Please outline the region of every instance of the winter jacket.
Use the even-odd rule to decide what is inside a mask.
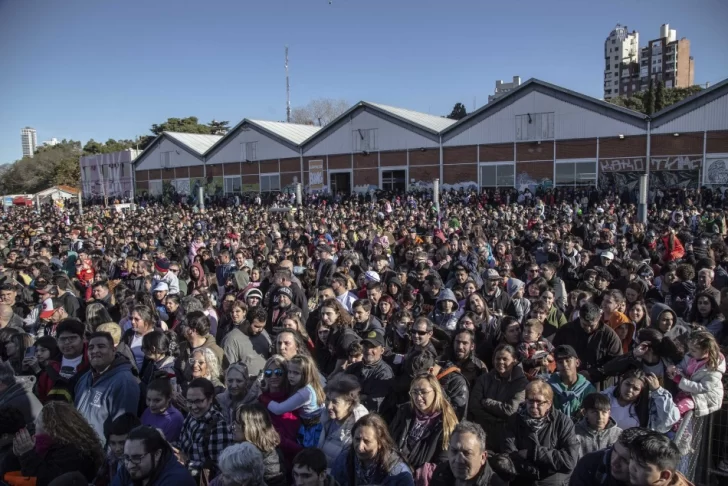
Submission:
[[[73,444],[53,444],[42,455],[32,449],[19,457],[20,470],[23,475],[29,477],[37,477],[37,486],[47,486],[57,477],[68,472],[79,471],[90,482],[95,478],[98,468],[93,459],[82,452]]]
[[[117,356],[109,368],[99,376],[93,368],[81,376],[75,387],[75,406],[97,433],[103,445],[105,441],[105,427],[118,417],[126,413],[137,414],[140,395],[140,389],[138,381],[131,372],[132,368],[130,363],[123,357]]]
[[[661,303],[657,303],[653,305],[650,315],[650,319],[651,327],[660,330],[658,324],[658,320],[661,314],[665,312],[670,312],[673,316],[673,325],[664,335],[671,338],[674,342],[680,340],[684,341],[689,333],[692,331],[692,327],[681,319],[678,316],[672,308],[665,304]]]
[[[369,484],[375,484],[379,486],[414,486],[414,480],[411,469],[402,458],[398,458],[392,460],[392,465],[387,472],[380,467],[375,471]],[[355,462],[354,454],[350,453],[351,446],[343,451],[337,458],[331,471],[333,478],[338,482],[340,486],[362,486],[366,484],[365,482],[360,482],[357,477],[354,465],[350,463]]]
[[[453,486],[457,481],[452,471],[448,461],[444,461],[437,466],[430,481],[429,486]],[[507,486],[508,482],[504,481],[495,473],[487,461],[471,484],[474,486]]]
[[[518,408],[525,398],[525,391],[528,381],[523,371],[519,366],[515,366],[507,379],[502,378],[497,371],[493,370],[479,377],[476,381],[470,393],[468,412],[468,417],[483,427],[488,437],[503,437],[504,430],[508,419]],[[499,453],[501,444],[497,442],[492,442],[487,446]]]
[[[466,415],[469,402],[470,389],[467,381],[458,367],[451,362],[448,361],[444,362],[439,362],[440,369],[437,378],[449,402],[454,410],[458,420],[462,420]]]
[[[356,376],[361,386],[361,403],[371,412],[378,412],[384,399],[389,393],[394,377],[391,367],[382,360],[372,365],[368,365],[363,362],[358,362],[353,364],[346,369],[346,373]]]
[[[264,478],[265,486],[287,486],[288,483],[286,473],[285,459],[280,449],[277,447],[271,451],[267,452],[260,451],[263,457],[264,473]]]
[[[224,419],[220,411],[213,405],[202,417],[198,418],[188,415],[185,419],[178,443],[178,448],[186,454],[189,459],[188,468],[193,475],[197,475],[204,469],[210,469],[213,478],[216,474],[218,457],[226,447],[233,444],[232,436],[229,425]]]
[[[611,474],[611,461],[612,447],[602,450],[586,454],[580,459],[571,475],[569,482],[569,486],[582,486],[586,485],[601,486],[629,486],[629,484],[616,480]]]
[[[164,455],[157,469],[159,472],[150,479],[145,486],[197,486],[197,483],[188,470],[181,464],[177,460],[170,452],[165,459]],[[125,467],[122,467],[119,472],[113,479],[112,486],[133,486],[137,484],[130,476]]]
[[[690,394],[694,401],[695,405],[694,413],[696,417],[702,417],[721,409],[724,392],[722,379],[723,375],[726,371],[726,361],[722,353],[716,370],[708,369],[704,364],[694,372],[691,377],[683,376],[679,378],[678,385],[679,389]],[[691,358],[686,356],[678,367],[681,371],[687,369],[688,363]]]
[[[526,412],[523,408],[512,416],[504,435],[504,452],[508,454],[513,462],[518,477],[510,483],[514,486],[527,485],[548,485],[561,486],[567,481],[579,458],[578,453],[578,444],[574,431],[574,424],[569,417],[551,407],[550,411],[544,419],[547,423],[539,430],[535,430],[527,423],[525,418]]]
[[[266,330],[255,336],[250,336],[246,334],[238,327],[234,327],[225,337],[221,344],[227,359],[233,363],[242,362],[247,366],[250,375],[257,375],[260,371],[264,369],[266,360],[270,357],[272,342]]]
[[[429,317],[434,324],[449,333],[451,333],[455,330],[458,320],[462,314],[457,300],[452,290],[445,288],[438,295],[437,302],[434,309]],[[440,302],[449,301],[453,303],[453,308],[451,313],[443,313]]]
[[[411,441],[409,436],[415,421],[415,411],[410,403],[406,403],[400,406],[394,419],[389,426],[391,435],[398,448],[406,458],[415,471],[427,463],[437,464],[447,459],[447,452],[442,448],[443,432],[443,426],[442,415],[433,418],[427,426],[427,430],[419,440]]]
[[[596,391],[595,387],[582,375],[578,373],[576,383],[570,388],[565,385],[558,373],[553,373],[549,378],[548,382],[554,393],[553,405],[558,410],[570,417],[574,417],[581,411],[583,399],[588,395]]]
[[[585,417],[576,424],[575,429],[577,440],[579,444],[579,458],[589,453],[605,449],[612,446],[618,439],[622,429],[617,426],[615,421],[610,418],[605,429],[598,431],[591,428],[588,424]]]
[[[327,410],[322,411],[321,421],[322,429],[319,439],[318,448],[322,450],[326,456],[329,469],[332,468],[336,459],[342,451],[348,448],[352,442],[352,437],[351,433],[354,425],[360,418],[370,413],[363,405],[357,404],[353,409],[350,416],[340,425],[331,420]]]
[[[601,323],[595,332],[590,334],[586,333],[580,323],[578,319],[559,328],[553,340],[553,346],[570,345],[575,349],[580,358],[579,371],[585,371],[589,373],[605,364],[614,357],[622,354],[622,343],[616,333],[609,327]],[[598,382],[592,379],[593,384],[599,391],[609,385],[608,381]]]
[[[494,294],[491,295],[486,292],[482,294],[490,310],[502,312],[503,315],[507,315],[515,317],[517,316],[515,306],[510,296],[499,287]]]
[[[36,379],[32,376],[16,376],[15,383],[5,390],[0,396],[0,408],[9,407],[15,408],[22,412],[26,425],[32,425],[42,408],[42,404],[33,393],[33,389]]]
[[[460,372],[468,383],[468,387],[472,387],[479,376],[488,371],[486,364],[481,360],[475,356],[474,352],[471,352],[469,356],[463,360],[454,364],[460,369]]]

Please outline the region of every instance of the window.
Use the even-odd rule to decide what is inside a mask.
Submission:
[[[160,155],[160,167],[165,168],[170,168],[172,164],[171,165],[172,155],[171,157],[172,151],[167,151],[169,152],[161,152]]]
[[[369,152],[377,150],[376,137],[376,129],[358,129],[353,131],[353,152]]]
[[[224,178],[224,191],[225,195],[237,194],[241,193],[242,185],[242,181],[240,176],[228,176]]]
[[[615,64],[614,67],[614,69],[618,69],[619,65],[617,64]]]
[[[554,138],[554,112],[548,113],[531,113],[520,115],[516,115],[515,119],[516,125],[516,140],[521,141],[531,141],[548,140]]]
[[[614,81],[614,83],[613,83],[615,86],[619,84],[619,81]]]
[[[82,167],[83,176],[83,180],[87,180],[88,177],[86,172],[87,167]]]
[[[102,172],[102,176],[105,180],[106,179],[109,177],[109,166],[107,165],[103,165],[101,166]]]
[[[587,186],[596,184],[597,170],[597,166],[596,161],[576,161],[570,162],[566,161],[562,162],[557,161],[555,165],[555,186]]]
[[[515,165],[512,163],[507,163],[503,164],[480,164],[480,187],[515,187]]]
[[[257,161],[257,140],[252,142],[247,142],[241,143],[242,153],[242,157],[243,161],[248,161],[250,162]]]
[[[187,178],[183,179],[175,179],[171,181],[171,185],[175,190],[177,194],[184,195],[189,195],[191,191],[190,179]]]
[[[269,192],[280,191],[280,174],[260,174],[260,192]]]
[[[129,164],[121,164],[121,177],[128,177],[129,175]]]
[[[616,44],[616,40],[614,38],[612,41],[612,44]]]
[[[619,60],[619,56],[614,56],[614,60]]]
[[[149,195],[154,196],[158,196],[162,195],[163,191],[163,184],[161,180],[151,180],[153,181],[149,181]]]
[[[382,188],[384,191],[397,192],[403,192],[407,190],[407,183],[406,170],[387,170],[382,172]]]

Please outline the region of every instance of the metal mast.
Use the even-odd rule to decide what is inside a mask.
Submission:
[[[290,92],[289,76],[288,65],[288,46],[285,46],[285,60],[286,82],[286,98],[287,96],[286,105],[287,122],[290,123],[291,121],[291,115]]]

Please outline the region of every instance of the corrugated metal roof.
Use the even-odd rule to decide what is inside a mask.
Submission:
[[[213,145],[223,137],[219,135],[197,134],[173,132],[165,132],[163,133],[190,149],[200,156],[208,150]]]
[[[433,131],[439,132],[456,123],[456,120],[406,109],[386,105],[377,103],[365,102],[367,104],[414,124]]]
[[[248,119],[247,121],[264,129],[280,137],[290,141],[297,145],[299,144],[319,131],[321,127],[316,126],[296,124],[283,122],[278,122],[259,120],[252,120]]]

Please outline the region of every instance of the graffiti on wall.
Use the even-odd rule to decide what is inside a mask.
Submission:
[[[728,157],[719,157],[715,158],[706,158],[705,169],[703,175],[703,183],[706,185],[728,185]]]
[[[659,171],[692,171],[699,170],[701,165],[702,156],[667,156],[663,157],[651,157],[650,162],[650,171],[658,172]]]
[[[601,191],[609,191],[620,192],[638,190],[640,175],[645,172],[630,171],[620,172],[611,172],[602,172],[599,176],[598,186]]]
[[[671,171],[667,170],[651,172],[649,179],[649,185],[651,189],[660,189],[664,190],[673,189],[691,189],[698,188],[700,172],[698,168],[697,170],[675,170]]]
[[[192,188],[191,193],[193,197],[197,197],[199,187],[203,187],[205,192],[206,197],[220,196],[224,196],[224,179],[221,175],[220,177],[208,176],[207,178],[201,177],[191,179],[190,184]]]
[[[323,164],[323,160],[309,160],[309,184],[308,188],[315,191],[324,189],[324,179]]]
[[[516,176],[516,189],[519,191],[523,191],[526,189],[533,193],[540,187],[546,189],[553,187],[553,179],[543,177],[539,178],[525,170],[519,170]]]
[[[645,158],[613,158],[611,159],[600,159],[599,164],[601,173],[628,172],[646,172]]]

